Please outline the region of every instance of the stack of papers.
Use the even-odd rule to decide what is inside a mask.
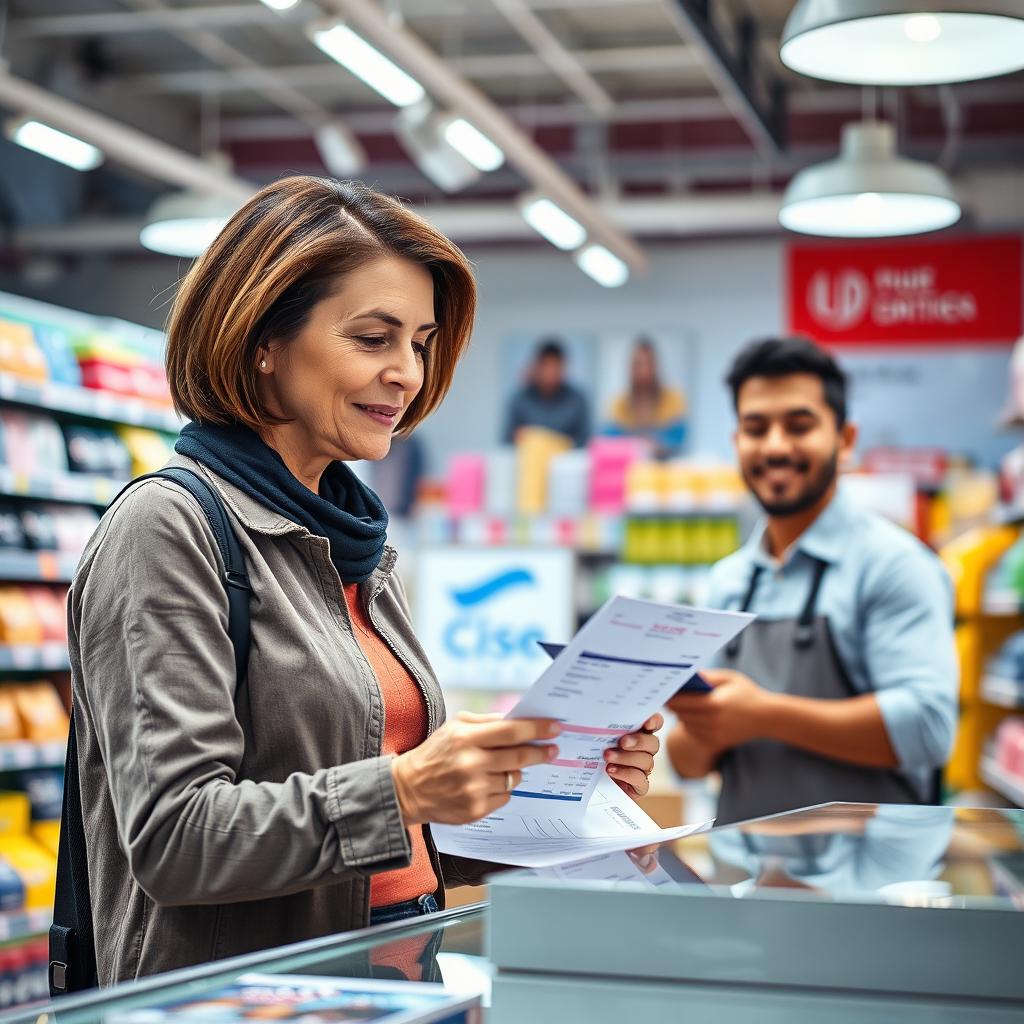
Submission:
[[[615,596],[594,615],[558,655],[509,715],[514,718],[553,718],[562,722],[558,760],[528,768],[509,802],[497,813],[467,826],[431,825],[431,833],[440,852],[511,865],[544,867],[601,854],[663,842],[710,828],[711,822],[662,830],[606,775],[603,751],[639,728],[694,676],[698,669],[752,621],[752,615],[705,610]]]

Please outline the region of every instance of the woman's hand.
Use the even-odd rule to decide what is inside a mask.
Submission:
[[[649,777],[654,766],[654,757],[660,748],[660,741],[655,734],[664,724],[664,718],[660,713],[656,713],[644,723],[639,731],[621,737],[617,747],[605,749],[604,756],[608,774],[628,796],[635,799],[646,795],[650,788]]]
[[[509,719],[461,712],[412,750],[395,757],[392,763],[392,775],[405,826],[412,827],[430,822],[457,825],[470,823],[487,816],[508,802],[511,790],[518,786],[524,768],[557,758],[558,748],[552,745],[536,745],[536,741],[554,738],[561,732],[558,721],[543,719]]]

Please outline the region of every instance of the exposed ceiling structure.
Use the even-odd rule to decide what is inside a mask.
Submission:
[[[791,0],[306,0],[280,14],[258,0],[8,0],[3,34],[0,106],[11,116],[25,113],[26,97],[60,106],[67,123],[86,123],[89,111],[120,135],[102,167],[87,174],[39,167],[39,158],[0,142],[0,211],[8,226],[9,253],[134,247],[139,218],[154,196],[195,176],[229,192],[288,173],[326,173],[314,135],[326,123],[352,133],[368,160],[362,178],[428,209],[438,225],[462,240],[485,241],[532,237],[509,199],[537,189],[551,196],[639,270],[645,261],[637,239],[774,230],[780,189],[798,169],[836,153],[841,125],[873,111],[895,122],[902,153],[942,164],[965,192],[968,222],[1006,226],[1024,224],[1024,74],[948,87],[866,90],[800,78],[779,64],[778,42]],[[396,108],[313,46],[308,26],[318,19],[341,17],[419,78],[440,105],[467,116],[507,152],[505,165],[449,196],[423,176],[395,134]],[[213,149],[228,153],[231,172],[199,161]]]

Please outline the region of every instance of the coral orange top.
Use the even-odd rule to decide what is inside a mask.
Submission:
[[[390,648],[375,631],[357,596],[357,584],[349,584],[343,587],[355,637],[377,678],[385,710],[385,725],[381,754],[403,753],[418,745],[426,738],[428,726],[426,705],[420,688]],[[436,892],[440,884],[430,859],[422,826],[409,830],[413,857],[408,867],[375,874],[371,879],[371,907],[387,906],[417,898],[421,895]]]

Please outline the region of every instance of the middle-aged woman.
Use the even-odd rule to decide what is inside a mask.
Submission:
[[[451,242],[396,201],[355,184],[297,176],[266,186],[237,213],[180,284],[168,328],[167,368],[176,407],[192,421],[183,429],[172,464],[198,471],[219,490],[238,534],[252,586],[248,674],[237,692],[219,550],[204,514],[185,491],[166,479],[142,480],[107,512],[80,561],[70,597],[70,650],[80,749],[80,770],[99,976],[103,984],[429,911],[443,902],[443,886],[479,880],[485,865],[437,856],[427,823],[467,823],[502,807],[524,768],[555,756],[556,722],[463,715],[445,725],[442,695],[414,631],[386,535],[387,512],[344,463],[386,455],[394,430],[409,431],[442,401],[471,330],[476,290],[467,260]],[[658,740],[642,729],[607,754],[610,774],[632,795],[645,793]]]

